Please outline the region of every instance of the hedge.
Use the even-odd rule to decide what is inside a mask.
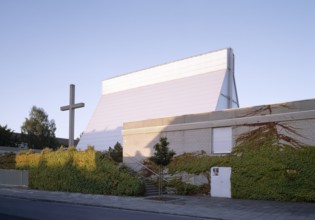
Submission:
[[[231,179],[232,187],[232,196],[235,198],[260,199],[290,201],[298,201],[315,202],[315,147],[303,147],[298,149],[294,149],[290,147],[285,147],[266,145],[265,146],[257,147],[253,149],[244,151],[240,157],[235,158],[231,164],[233,170]]]
[[[187,153],[176,157],[168,167],[169,173],[173,174],[177,172],[185,171],[192,174],[203,174],[208,176],[210,188],[210,178],[209,174],[211,166],[228,166],[232,167],[231,183],[232,197],[246,199],[257,199],[287,201],[298,201],[315,202],[315,147],[310,147],[306,146],[297,149],[287,146],[271,144],[271,142],[266,142],[259,146],[250,147],[247,145],[240,145],[234,149],[231,155],[222,157],[220,156],[211,156],[204,154],[196,155]]]
[[[89,193],[100,194],[123,195],[144,195],[144,184],[136,177],[127,171],[129,169],[119,169],[116,163],[109,159],[102,157],[100,153],[95,151],[91,147],[84,151],[78,151],[73,148],[66,150],[61,148],[57,151],[53,152],[48,149],[43,150],[40,154],[31,152],[19,153],[16,157],[16,169],[29,169],[29,187],[34,189],[58,191]]]
[[[13,153],[6,153],[2,155],[0,155],[0,169],[15,169],[15,154]]]
[[[245,143],[237,146],[229,156],[211,156],[204,154],[195,155],[197,154],[188,153],[175,157],[168,167],[169,174],[184,171],[193,174],[203,174],[207,176],[210,184],[210,180],[209,171],[211,166],[228,166],[232,167],[231,185],[233,198],[278,200],[285,201],[298,201],[315,202],[315,147],[309,147],[307,146],[296,149],[288,146],[277,145],[267,141],[258,146],[253,146]],[[130,174],[126,168],[119,168],[117,164],[90,148],[85,151],[77,151],[74,149],[65,150],[60,148],[57,152],[52,152],[48,149],[43,150],[41,154],[36,154],[30,151],[18,154],[16,157],[11,154],[0,156],[0,167],[6,169],[13,168],[16,160],[16,167],[19,169],[30,169],[30,188],[48,190],[119,195],[142,195],[144,192],[144,186],[135,176]],[[182,194],[188,194],[209,191],[203,187],[199,188],[190,185],[181,183],[179,179],[169,184],[178,188],[178,192]]]

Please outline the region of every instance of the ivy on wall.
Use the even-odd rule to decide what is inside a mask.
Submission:
[[[193,174],[203,174],[208,178],[209,182],[208,186],[210,187],[210,167],[217,166],[227,166],[232,167],[231,186],[233,198],[252,199],[278,200],[283,201],[300,201],[315,202],[315,147],[306,146],[298,148],[293,148],[289,146],[277,145],[272,137],[270,140],[266,139],[257,146],[252,146],[247,141],[235,148],[231,155],[222,157],[220,156],[211,156],[204,154],[199,154],[187,153],[176,157],[168,167],[170,175],[179,172],[187,172]]]

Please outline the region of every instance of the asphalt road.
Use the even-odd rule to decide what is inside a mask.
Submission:
[[[116,209],[88,206],[77,205],[73,204],[61,203],[49,202],[34,200],[21,199],[5,197],[0,196],[0,220],[27,220],[31,219],[60,220],[69,220],[73,219],[78,220],[83,220],[90,219],[96,220],[100,219],[107,220],[128,220],[132,219],[147,220],[147,219],[154,220],[159,220],[163,219],[172,220],[187,220],[189,219],[196,220],[201,218],[195,218],[183,216],[174,215],[170,215],[155,213],[134,211],[130,210]]]

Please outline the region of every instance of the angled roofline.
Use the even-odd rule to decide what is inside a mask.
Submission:
[[[104,81],[116,78],[127,75],[146,70],[169,64],[193,58],[200,56],[202,56],[208,54],[217,52],[225,50],[230,50],[234,55],[233,50],[231,47],[227,47],[227,48],[218,49],[213,51],[210,51],[206,52],[191,56],[180,59],[167,62],[161,64],[155,65],[148,67],[132,71],[121,74],[107,78],[101,81]]]

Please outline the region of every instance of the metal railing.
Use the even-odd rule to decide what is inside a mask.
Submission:
[[[125,152],[123,153],[126,154],[128,156],[128,160],[129,159],[136,163],[142,167],[149,171],[163,180],[168,183],[169,183],[169,181],[163,178],[161,178],[161,175],[160,175],[148,167],[143,164],[139,161],[138,161],[132,157],[132,156]]]

